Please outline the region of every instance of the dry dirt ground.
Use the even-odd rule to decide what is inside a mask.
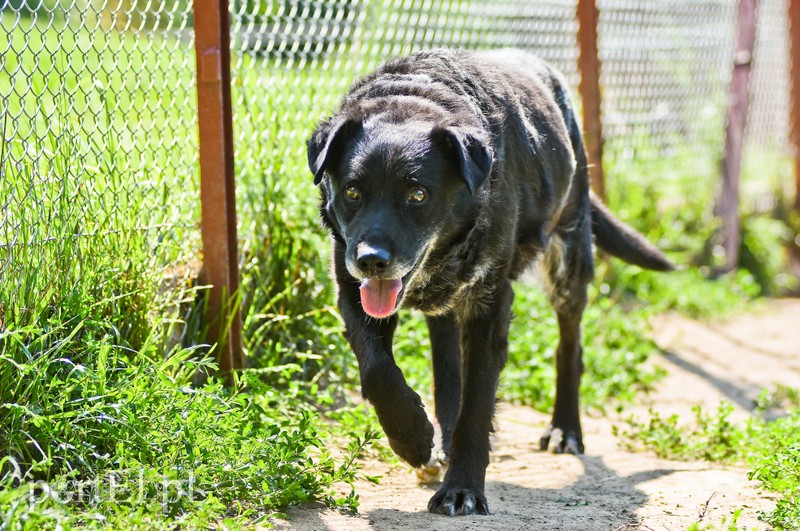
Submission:
[[[548,419],[544,414],[523,407],[501,404],[497,414],[499,429],[493,441],[492,461],[487,471],[486,490],[491,516],[449,518],[425,512],[426,503],[439,484],[419,485],[412,469],[378,462],[364,462],[367,473],[384,476],[378,485],[363,481],[356,486],[362,500],[358,515],[346,515],[319,507],[308,507],[290,511],[289,520],[273,520],[278,529],[309,530],[507,530],[540,529],[577,530],[612,529],[680,530],[700,521],[701,528],[718,529],[731,522],[733,512],[740,508],[739,529],[763,529],[767,527],[757,519],[759,510],[768,510],[775,504],[768,493],[758,492],[754,483],[747,480],[745,469],[720,466],[703,462],[681,462],[659,459],[646,452],[632,453],[620,448],[610,428],[617,420],[607,417],[583,417],[587,452],[584,456],[552,455],[538,451],[538,437]],[[759,311],[722,323],[700,322],[673,315],[661,317],[653,324],[653,337],[663,353],[654,360],[670,372],[657,389],[623,414],[646,415],[648,406],[663,414],[679,413],[686,419],[692,418],[691,407],[697,403],[714,410],[722,399],[735,404],[737,417],[747,416],[760,389],[778,383],[800,387],[800,300],[778,300],[765,303]]]

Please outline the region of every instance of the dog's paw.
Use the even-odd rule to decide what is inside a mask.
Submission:
[[[407,388],[407,393],[397,395],[391,399],[373,403],[381,425],[391,447],[398,456],[415,468],[427,464],[431,457],[434,444],[434,428],[426,413],[421,400],[417,394]]]
[[[432,446],[432,438],[425,436],[428,435],[424,433],[417,437],[405,437],[402,439],[392,437],[387,434],[388,441],[390,446],[397,455],[413,467],[420,467],[428,463],[430,459]]]
[[[420,467],[427,464],[431,461],[432,449],[434,445],[434,431],[433,426],[425,414],[424,410],[420,406],[417,410],[415,415],[393,415],[391,421],[382,424],[390,446],[397,455],[414,467]]]
[[[557,454],[564,454],[562,453],[577,455],[584,453],[584,447],[580,430],[565,430],[561,428],[549,426],[540,439],[540,446],[541,450]]]
[[[445,483],[430,500],[428,504],[428,512],[442,514],[449,516],[466,515],[489,515],[488,503],[484,494],[480,489],[449,485]]]

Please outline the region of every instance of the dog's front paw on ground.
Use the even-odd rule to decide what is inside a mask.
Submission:
[[[572,429],[563,429],[559,427],[550,426],[544,432],[540,440],[540,446],[541,450],[559,454],[568,454],[579,455],[584,453],[584,447],[580,430]]]
[[[444,484],[431,499],[428,504],[428,512],[442,514],[449,516],[466,515],[489,515],[488,503],[484,494],[480,489]]]

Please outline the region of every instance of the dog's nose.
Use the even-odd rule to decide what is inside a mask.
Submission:
[[[383,272],[388,268],[391,261],[391,254],[387,249],[375,247],[363,243],[358,245],[357,266],[361,272],[368,275],[375,275]]]

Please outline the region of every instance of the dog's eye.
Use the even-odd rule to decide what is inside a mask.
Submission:
[[[424,202],[427,198],[428,194],[424,188],[420,187],[417,187],[412,189],[409,193],[408,197],[408,201],[414,203],[420,203]]]
[[[352,201],[357,201],[361,199],[361,192],[357,187],[353,186],[348,186],[345,190],[345,194],[348,199]]]

